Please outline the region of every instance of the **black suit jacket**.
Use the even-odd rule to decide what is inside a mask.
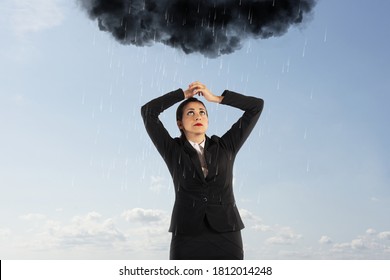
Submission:
[[[159,119],[159,114],[176,103],[184,99],[183,90],[178,89],[150,101],[141,108],[141,112],[147,132],[166,164],[173,179],[176,197],[173,209],[169,231],[181,234],[186,234],[201,231],[206,216],[211,227],[220,232],[236,231],[242,229],[244,225],[239,214],[235,201],[232,182],[233,176],[233,165],[237,153],[251,132],[260,116],[264,103],[262,99],[242,95],[225,89],[221,104],[229,105],[245,111],[241,118],[221,137],[216,136],[206,137],[205,148],[205,157],[208,169],[208,176],[204,177],[199,159],[196,151],[187,140],[179,138],[172,138]]]

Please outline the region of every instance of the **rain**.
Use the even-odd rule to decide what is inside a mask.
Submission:
[[[3,138],[2,164],[1,187],[10,186],[2,203],[2,213],[43,213],[49,218],[38,233],[23,224],[13,225],[4,214],[0,234],[25,226],[19,240],[31,230],[33,244],[43,244],[40,250],[25,248],[20,253],[32,258],[78,257],[78,247],[62,248],[66,241],[66,231],[47,242],[38,239],[58,231],[45,231],[53,220],[62,230],[75,218],[95,211],[114,223],[115,230],[122,233],[126,240],[89,248],[81,246],[86,258],[97,257],[166,259],[169,246],[169,217],[174,201],[172,177],[146,132],[140,114],[140,107],[150,100],[172,90],[185,87],[194,80],[202,81],[218,96],[226,89],[263,98],[266,104],[258,123],[236,158],[233,172],[236,203],[245,223],[246,259],[353,258],[389,258],[390,244],[386,238],[390,225],[387,219],[389,196],[388,188],[389,152],[387,146],[390,139],[385,129],[388,116],[388,66],[388,41],[375,34],[376,19],[365,22],[373,32],[350,31],[344,17],[358,25],[348,5],[337,1],[257,1],[193,1],[195,14],[202,14],[198,19],[182,17],[175,4],[164,10],[164,5],[183,1],[97,1],[77,0],[78,6],[68,8],[69,18],[59,27],[36,33],[23,41],[23,48],[12,50],[4,44],[3,51],[14,55],[3,59],[8,68],[2,73],[9,78],[1,84],[2,92],[11,94],[1,99]],[[219,104],[206,103],[210,118],[208,136],[222,136],[243,113],[239,110]],[[271,9],[282,8],[282,2],[294,4],[286,25],[280,26],[273,21],[260,25],[256,7],[262,3]],[[137,207],[167,213],[159,224],[148,221],[123,221],[122,213]],[[174,106],[161,114],[160,118],[171,137],[179,137]],[[351,242],[361,237],[365,242],[365,250],[357,250]],[[2,254],[19,254],[5,246]],[[187,32],[192,23],[197,27],[196,33]],[[362,7],[359,16],[369,16]],[[333,240],[328,244],[318,243],[322,240]],[[186,174],[195,177],[195,169]],[[182,38],[183,42],[175,41],[176,36]],[[234,20],[228,21],[235,10]],[[138,245],[153,243],[150,247]],[[60,214],[52,209],[62,209]],[[349,230],[342,230],[346,223]]]

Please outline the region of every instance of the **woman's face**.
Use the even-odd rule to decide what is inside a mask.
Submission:
[[[178,122],[179,129],[182,129],[187,137],[187,138],[191,138],[191,136],[197,136],[201,134],[205,134],[208,128],[208,118],[206,109],[201,102],[190,102],[184,107],[183,112],[182,120]]]

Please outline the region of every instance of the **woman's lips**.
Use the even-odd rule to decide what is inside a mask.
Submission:
[[[197,123],[193,126],[203,126],[203,124],[199,123]]]

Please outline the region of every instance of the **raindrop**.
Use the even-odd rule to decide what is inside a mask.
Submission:
[[[327,40],[327,33],[328,31],[326,27],[324,37],[324,42],[328,41]]]
[[[246,51],[247,55],[249,53],[251,53],[252,49],[251,41],[248,41],[247,49]]]
[[[287,66],[286,72],[289,73],[290,65],[290,58],[288,58],[287,63],[286,67]]]
[[[258,69],[259,65],[259,56],[257,56],[255,68]]]
[[[302,55],[302,57],[305,57],[307,43],[308,43],[306,38],[304,45]]]
[[[100,125],[98,125],[96,134],[99,135],[101,130]]]
[[[145,180],[146,176],[146,167],[144,167],[143,170],[142,176],[141,177],[143,181]]]
[[[99,109],[100,109],[100,112],[104,111],[103,110],[103,97],[101,97]]]

